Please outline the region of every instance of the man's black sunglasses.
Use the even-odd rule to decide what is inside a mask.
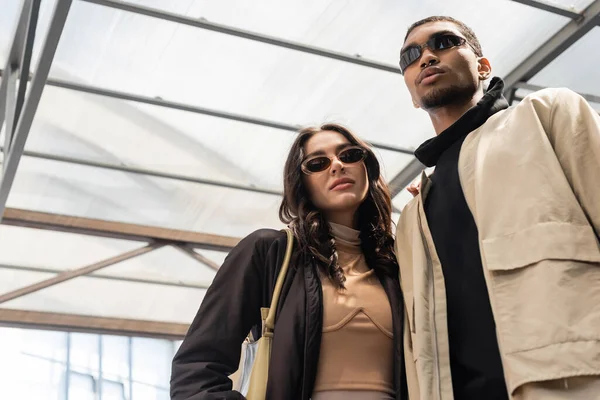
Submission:
[[[464,45],[467,42],[465,38],[452,34],[441,34],[431,38],[422,45],[413,45],[406,48],[401,52],[399,65],[402,74],[404,74],[406,68],[416,61],[422,56],[423,50],[426,46],[433,51],[443,50]]]

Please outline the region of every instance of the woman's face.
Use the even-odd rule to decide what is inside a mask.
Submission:
[[[309,138],[303,147],[305,156],[303,164],[318,157],[328,157],[331,161],[331,165],[323,171],[304,175],[304,181],[312,202],[332,222],[331,216],[335,214],[349,214],[352,218],[368,194],[368,184],[367,171],[364,159],[357,162],[351,162],[357,157],[350,157],[343,151],[352,148],[357,148],[348,139],[339,132],[331,131],[321,131]],[[346,160],[346,163],[340,161],[339,157]]]

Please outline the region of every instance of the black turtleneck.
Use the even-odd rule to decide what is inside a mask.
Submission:
[[[431,186],[424,205],[427,220],[443,270],[446,288],[450,359],[455,400],[504,400],[508,398],[495,330],[495,324],[485,281],[479,247],[477,226],[466,202],[459,179],[458,164],[460,149],[467,135],[485,123],[490,116],[509,106],[502,94],[505,84],[498,78],[494,78],[483,98],[451,126],[437,136],[425,142],[416,150],[415,155],[424,165],[437,167],[431,177]]]

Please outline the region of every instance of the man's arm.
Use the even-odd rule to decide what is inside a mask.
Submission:
[[[596,236],[600,238],[600,116],[586,101],[583,97],[567,89],[556,89],[550,115],[549,128],[547,133],[555,152],[574,193],[596,233]]]

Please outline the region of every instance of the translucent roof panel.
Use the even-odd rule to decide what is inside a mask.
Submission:
[[[174,229],[196,231],[232,236],[242,236],[260,227],[280,227],[277,210],[281,200],[279,196],[244,191],[133,174],[28,157],[24,157],[21,161],[8,201],[10,207],[99,219],[112,220],[144,225],[160,226]]]
[[[53,65],[52,76],[129,92],[295,124],[307,124],[340,118],[370,140],[411,147],[417,144],[432,131],[424,114],[411,111],[411,101],[399,75],[307,54],[83,2],[74,2]],[[451,14],[470,23],[480,37],[488,56],[493,60],[496,72],[501,75],[508,72],[566,23],[568,19],[512,2],[488,3],[483,11],[480,4],[455,0],[442,3],[432,1],[405,4],[389,1],[375,7],[357,3],[315,2],[287,7],[270,2],[254,3],[250,7],[239,2],[187,2],[172,7],[177,11],[198,19],[199,9],[210,14],[205,17],[214,22],[235,24],[241,27],[353,54],[358,53],[395,66],[406,27],[417,19],[433,14]],[[489,14],[513,30],[510,36],[480,16]],[[174,2],[150,2],[153,7],[165,8]],[[296,18],[281,18],[293,12]],[[44,11],[53,2],[44,2]],[[373,29],[372,20],[377,20],[377,29]],[[529,28],[533,21],[537,28],[533,31]],[[312,25],[304,23],[308,19],[315,21]],[[41,18],[49,18],[46,11]]]
[[[389,181],[395,177],[414,157],[414,156],[407,154],[400,153],[379,149],[373,149],[378,158],[379,159],[382,171],[382,175],[386,181]]]
[[[580,11],[584,9],[591,4],[595,0],[554,0],[550,3],[556,3],[565,7],[571,8],[575,11]]]
[[[185,182],[42,159],[31,157],[37,154],[66,157],[112,165],[139,168],[189,177],[263,188],[281,193],[283,165],[295,134],[291,132],[170,109],[136,103],[49,86],[43,95],[9,201],[10,206],[42,211],[207,232],[238,236],[242,236],[263,226],[279,227],[277,212],[280,196]],[[391,179],[411,160],[413,156],[381,149],[374,149],[381,161],[384,178]]]
[[[223,252],[213,251],[195,249],[194,251],[201,255],[205,257],[219,266],[222,265],[228,253]]]
[[[282,167],[294,136],[291,132],[177,110],[131,102],[49,86],[45,90],[26,145],[27,150],[117,165],[142,168],[166,173],[273,189],[281,186]],[[65,106],[57,108],[55,104],[61,104]]]
[[[191,322],[203,298],[205,290],[199,289],[99,279],[87,277],[79,277],[7,302],[2,304],[4,308],[85,315],[92,316],[185,323]]]
[[[8,207],[239,237],[262,227],[282,228],[277,213],[281,198],[283,165],[295,133],[291,131],[55,87],[62,82],[125,93],[275,122],[291,127],[314,125],[328,121],[343,123],[366,140],[411,150],[434,134],[427,114],[414,108],[402,77],[396,72],[384,71],[84,2],[74,0],[51,68],[49,85],[45,88],[8,201]],[[131,3],[276,37],[396,66],[407,27],[416,20],[433,15],[450,15],[469,24],[477,34],[497,76],[505,76],[570,21],[566,18],[512,1],[486,2],[471,0],[382,1],[378,2],[319,0],[287,1],[127,0]],[[167,247],[2,304],[4,308],[189,323],[216,271],[174,248]],[[140,243],[2,226],[0,232],[0,293],[10,291],[144,245]],[[564,86],[598,95],[597,71],[577,60],[585,59],[599,38],[596,28],[531,81],[542,86]],[[7,1],[0,16],[0,65],[5,65],[21,1]],[[412,159],[411,155],[376,148],[385,179],[392,180]],[[56,0],[43,0],[41,6],[31,69],[35,68]],[[179,176],[175,179],[107,169],[98,164],[141,169]],[[585,8],[591,0],[554,0],[556,5],[578,11]],[[220,266],[227,253],[193,250]],[[270,194],[227,188],[223,184],[249,186],[277,192]],[[394,200],[396,211],[413,197],[404,190]],[[47,158],[51,157],[76,159],[97,164],[92,167]],[[190,182],[185,179],[219,181],[222,186]]]
[[[464,21],[471,26],[480,37],[494,52],[505,46],[512,49],[509,65],[517,58],[527,55],[548,37],[545,33],[556,28],[557,22],[567,20],[561,18],[557,19],[551,14],[517,3],[508,1],[488,2],[451,0],[442,2],[434,0],[400,2],[392,0],[381,1],[374,3],[357,0],[342,2],[331,0],[315,0],[284,2],[273,0],[263,0],[250,3],[242,0],[224,0],[217,2],[206,0],[192,0],[172,2],[161,0],[136,0],[137,4],[212,22],[350,54],[359,54],[366,58],[378,60],[391,64],[397,64],[400,43],[403,39],[408,26],[419,19],[434,15],[449,15]],[[591,0],[557,0],[549,2],[565,7],[571,7],[574,11],[583,9]],[[507,26],[517,30],[508,38],[504,30],[498,28]],[[494,30],[503,31],[503,35],[495,34]],[[517,43],[521,46],[510,46]]]
[[[49,273],[35,272],[9,268],[0,267],[0,294],[7,293],[52,277],[56,274]],[[7,303],[3,303],[1,307],[5,307]]]
[[[93,53],[94,62],[89,65],[83,64],[79,55],[84,49],[99,48],[98,40],[105,37],[104,26],[109,20],[96,26],[98,38],[77,35],[77,46],[69,47],[69,41],[61,42],[51,76],[62,78],[59,67],[83,82],[102,87],[189,104],[296,125],[310,125],[330,120],[340,120],[360,132],[366,139],[396,145],[412,145],[413,137],[420,134],[419,129],[406,122],[402,127],[401,111],[404,105],[411,100],[398,95],[404,85],[399,75],[327,59],[302,53],[184,26],[167,25],[164,32],[157,28],[159,35],[173,36],[172,42],[164,49],[156,48],[158,40],[146,39],[138,31],[113,33],[111,45],[106,48],[106,54]],[[128,48],[120,48],[129,41],[142,54],[123,66],[121,53],[134,51]],[[136,21],[147,22],[147,17],[132,15],[131,25],[137,26]],[[149,62],[148,56],[158,53],[163,55],[160,59]],[[189,51],[193,46],[203,49],[196,52]],[[86,23],[81,29],[95,28]]]
[[[5,67],[12,40],[14,35],[18,18],[19,18],[21,2],[19,1],[11,1],[9,2],[4,2],[7,4],[2,4],[2,11],[0,14],[0,61],[1,69]]]
[[[548,87],[567,87],[578,92],[600,96],[600,70],[596,62],[592,59],[592,55],[597,53],[600,40],[600,27],[595,27],[530,80],[529,82],[533,84]]]
[[[212,281],[216,272],[212,269],[179,250],[173,247],[167,246],[100,270],[93,275],[105,277],[140,279],[173,284],[191,285],[206,288]]]
[[[143,168],[161,172],[277,190],[282,189],[282,170],[288,151],[295,136],[294,132],[212,117],[184,111],[126,101],[49,86],[44,93],[26,145],[26,150],[112,164]],[[408,155],[381,149],[375,149],[384,166],[384,174],[395,175],[412,157]],[[57,102],[65,106],[57,109]],[[398,140],[403,140],[400,134]]]
[[[0,264],[5,265],[35,267],[65,270],[79,268],[104,260],[143,246],[143,243],[130,241],[53,231],[10,226],[0,225]]]

